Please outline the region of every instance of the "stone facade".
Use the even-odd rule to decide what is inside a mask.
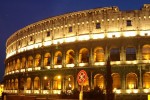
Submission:
[[[107,57],[110,56],[112,69],[113,86],[114,92],[118,94],[135,93],[150,93],[150,49],[150,4],[145,4],[141,10],[124,11],[120,11],[118,7],[111,7],[99,8],[88,10],[70,13],[66,14],[45,19],[27,26],[19,30],[13,34],[9,37],[6,43],[6,52],[4,84],[5,92],[15,93],[19,93],[21,91],[28,94],[58,94],[62,92],[68,92],[76,88],[78,89],[80,88],[76,80],[77,74],[82,68],[88,73],[88,78],[84,85],[84,91],[88,91],[92,89],[97,86],[104,90],[105,90],[106,86],[105,76],[106,74],[106,65]]]

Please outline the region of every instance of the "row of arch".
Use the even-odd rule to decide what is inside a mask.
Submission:
[[[89,63],[92,55],[92,61],[95,62],[104,62],[106,57],[105,57],[107,53],[104,49],[105,48],[99,47],[97,47],[93,50],[95,51],[91,54],[89,50],[86,48],[82,48],[79,50],[79,54],[78,54],[72,49],[68,50],[65,55],[65,57],[64,57],[62,52],[60,51],[55,52],[54,56],[53,57],[51,53],[45,53],[44,55],[38,54],[37,53],[35,57],[32,56],[24,57],[9,61],[6,65],[6,73],[11,71],[23,68],[37,67],[40,66],[50,66],[51,64],[58,65],[62,65],[63,63],[68,64],[74,64],[78,62],[79,63]],[[129,47],[125,49],[125,57],[127,61],[137,60],[137,52],[136,48],[132,47]],[[111,61],[120,61],[121,56],[121,52],[120,48],[111,48],[109,52]],[[142,59],[143,60],[150,60],[150,45],[144,45],[142,48],[142,53],[141,51]]]
[[[64,88],[67,90],[72,90],[77,87],[75,87],[75,82],[76,80],[74,76],[72,75],[65,76],[63,79],[62,77],[58,75],[53,78],[52,78],[46,76],[42,78],[41,78],[37,76],[33,78],[29,77],[25,79],[26,78],[22,78],[19,80],[16,78],[17,79],[6,80],[5,86],[6,90],[10,90],[8,89],[14,90],[19,90],[17,89],[25,90],[23,89],[30,90],[37,90],[41,89],[41,83],[42,85],[42,89],[45,90],[51,90],[49,89],[56,90],[60,90],[65,86]],[[126,84],[125,82],[126,89],[138,89],[139,84],[138,83],[139,80],[137,74],[135,73],[128,73],[126,76]],[[93,78],[93,83],[94,83],[92,87],[94,86],[95,87],[97,86],[101,88],[101,89],[105,89],[106,86],[105,81],[105,76],[101,74],[96,74]],[[122,81],[121,77],[119,73],[113,73],[112,75],[113,85],[113,89],[121,89],[122,87]],[[149,89],[150,87],[150,72],[148,72],[144,74],[142,78],[143,80],[143,88],[145,89]],[[85,89],[88,89],[90,87],[89,84],[89,79],[87,79],[87,80],[84,85],[85,85]],[[62,85],[62,82],[64,82],[64,85]],[[20,80],[20,85],[19,87],[19,82]]]

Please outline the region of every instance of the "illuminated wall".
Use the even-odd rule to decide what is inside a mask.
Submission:
[[[145,4],[141,10],[125,11],[120,11],[118,7],[111,7],[99,8],[88,10],[70,13],[66,14],[45,19],[27,26],[21,29],[14,33],[7,39],[6,46],[5,74],[4,79],[4,87],[6,92],[17,93],[21,90],[25,93],[44,94],[60,94],[61,92],[65,92],[79,87],[77,83],[76,76],[79,70],[82,69],[86,70],[88,74],[88,78],[85,84],[84,89],[86,91],[90,90],[97,86],[105,90],[106,86],[105,68],[106,66],[107,57],[110,56],[112,68],[112,72],[113,86],[114,92],[118,93],[140,93],[141,90],[144,93],[150,93],[150,87],[149,83],[150,77],[149,75],[150,71],[149,63],[150,57],[150,4]]]

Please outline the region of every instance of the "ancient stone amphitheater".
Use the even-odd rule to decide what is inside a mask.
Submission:
[[[113,90],[116,95],[127,94],[146,94],[150,93],[150,4],[145,4],[140,10],[124,11],[120,11],[118,7],[114,6],[110,7],[99,8],[75,12],[65,14],[49,18],[36,22],[25,27],[19,30],[14,33],[7,39],[6,46],[5,74],[4,77],[4,86],[5,92],[10,93],[17,93],[21,92],[27,94],[60,94],[63,92],[70,92],[74,89],[81,89],[77,82],[77,75],[79,71],[83,69],[87,72],[88,77],[84,85],[84,91],[88,91],[92,89],[97,86],[105,91],[106,87],[106,65],[107,57],[109,56],[111,60],[112,73],[113,85]]]

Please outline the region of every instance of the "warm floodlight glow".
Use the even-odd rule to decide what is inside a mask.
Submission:
[[[54,68],[62,68],[62,65],[54,65]]]
[[[45,46],[48,46],[52,44],[52,42],[50,41],[46,41],[42,44]]]
[[[150,89],[144,89],[144,91],[143,89],[144,93],[149,93],[150,91]]]
[[[39,94],[39,90],[34,90],[35,95],[36,94]]]
[[[87,66],[89,64],[87,63],[79,63],[79,66],[84,67],[82,66]]]
[[[136,61],[126,61],[126,64],[135,64],[139,63],[135,60]]]
[[[38,48],[42,46],[42,43],[36,43],[38,44],[34,44],[34,48]]]
[[[121,61],[113,61],[112,60],[111,65],[117,65],[121,64]]]
[[[133,89],[134,88],[134,84],[129,84],[129,89]]]
[[[53,44],[58,44],[58,43],[62,44],[63,43],[63,39],[55,39],[57,40],[53,40]]]
[[[9,57],[16,54],[16,51],[14,51],[12,52],[7,54],[6,57],[6,58],[10,58]]]
[[[25,72],[25,69],[22,69],[19,71],[24,72]]]
[[[150,31],[140,31],[140,36],[150,36]]]
[[[61,94],[61,90],[53,90],[53,94]]]
[[[34,45],[28,45],[27,48],[27,50],[30,50],[34,48]]]
[[[50,69],[50,66],[46,66],[47,69]]]
[[[32,71],[32,68],[27,68],[27,71]]]
[[[69,79],[68,77],[68,81],[71,81],[70,77]]]
[[[13,93],[17,93],[17,90],[13,90],[12,89]]]
[[[69,38],[65,38],[65,42],[72,42],[76,41],[76,37],[67,37]]]
[[[70,89],[72,87],[70,83],[69,85]]]
[[[83,40],[89,40],[90,38],[90,36],[88,35],[82,35],[78,37],[78,40],[82,41]]]
[[[26,90],[26,93],[30,94],[31,92],[31,90]]]
[[[46,77],[45,75],[44,80],[47,80],[47,76]]]
[[[19,70],[16,70],[15,73],[19,73]]]
[[[106,36],[104,34],[93,34],[93,39],[102,39]]]
[[[27,47],[22,47],[21,49],[20,47],[20,52],[26,51]]]
[[[61,78],[60,74],[59,76],[57,76],[58,79],[62,79]]]
[[[117,89],[115,88],[114,87],[113,92],[116,92]]]
[[[12,71],[12,74],[14,74],[14,71]]]
[[[105,65],[105,62],[96,62],[93,64],[97,66],[98,65]]]
[[[35,70],[40,70],[42,68],[40,67],[35,67]]]
[[[138,89],[134,89],[133,92],[134,93],[138,93]]]
[[[129,93],[130,94],[132,92],[131,89],[129,89],[125,91],[127,92],[125,93]]]
[[[121,90],[116,90],[115,93],[120,94],[121,92]]]
[[[43,94],[49,94],[49,91],[47,90],[43,90]]]
[[[109,38],[113,38],[117,37],[117,38],[121,36],[119,32],[113,32],[111,33],[107,33],[107,37]]]
[[[68,67],[74,67],[76,65],[74,64],[66,64],[66,67],[70,68]]]
[[[135,31],[127,31],[125,32],[124,33],[125,38],[126,37],[130,37],[138,35],[137,34],[137,32]]]

